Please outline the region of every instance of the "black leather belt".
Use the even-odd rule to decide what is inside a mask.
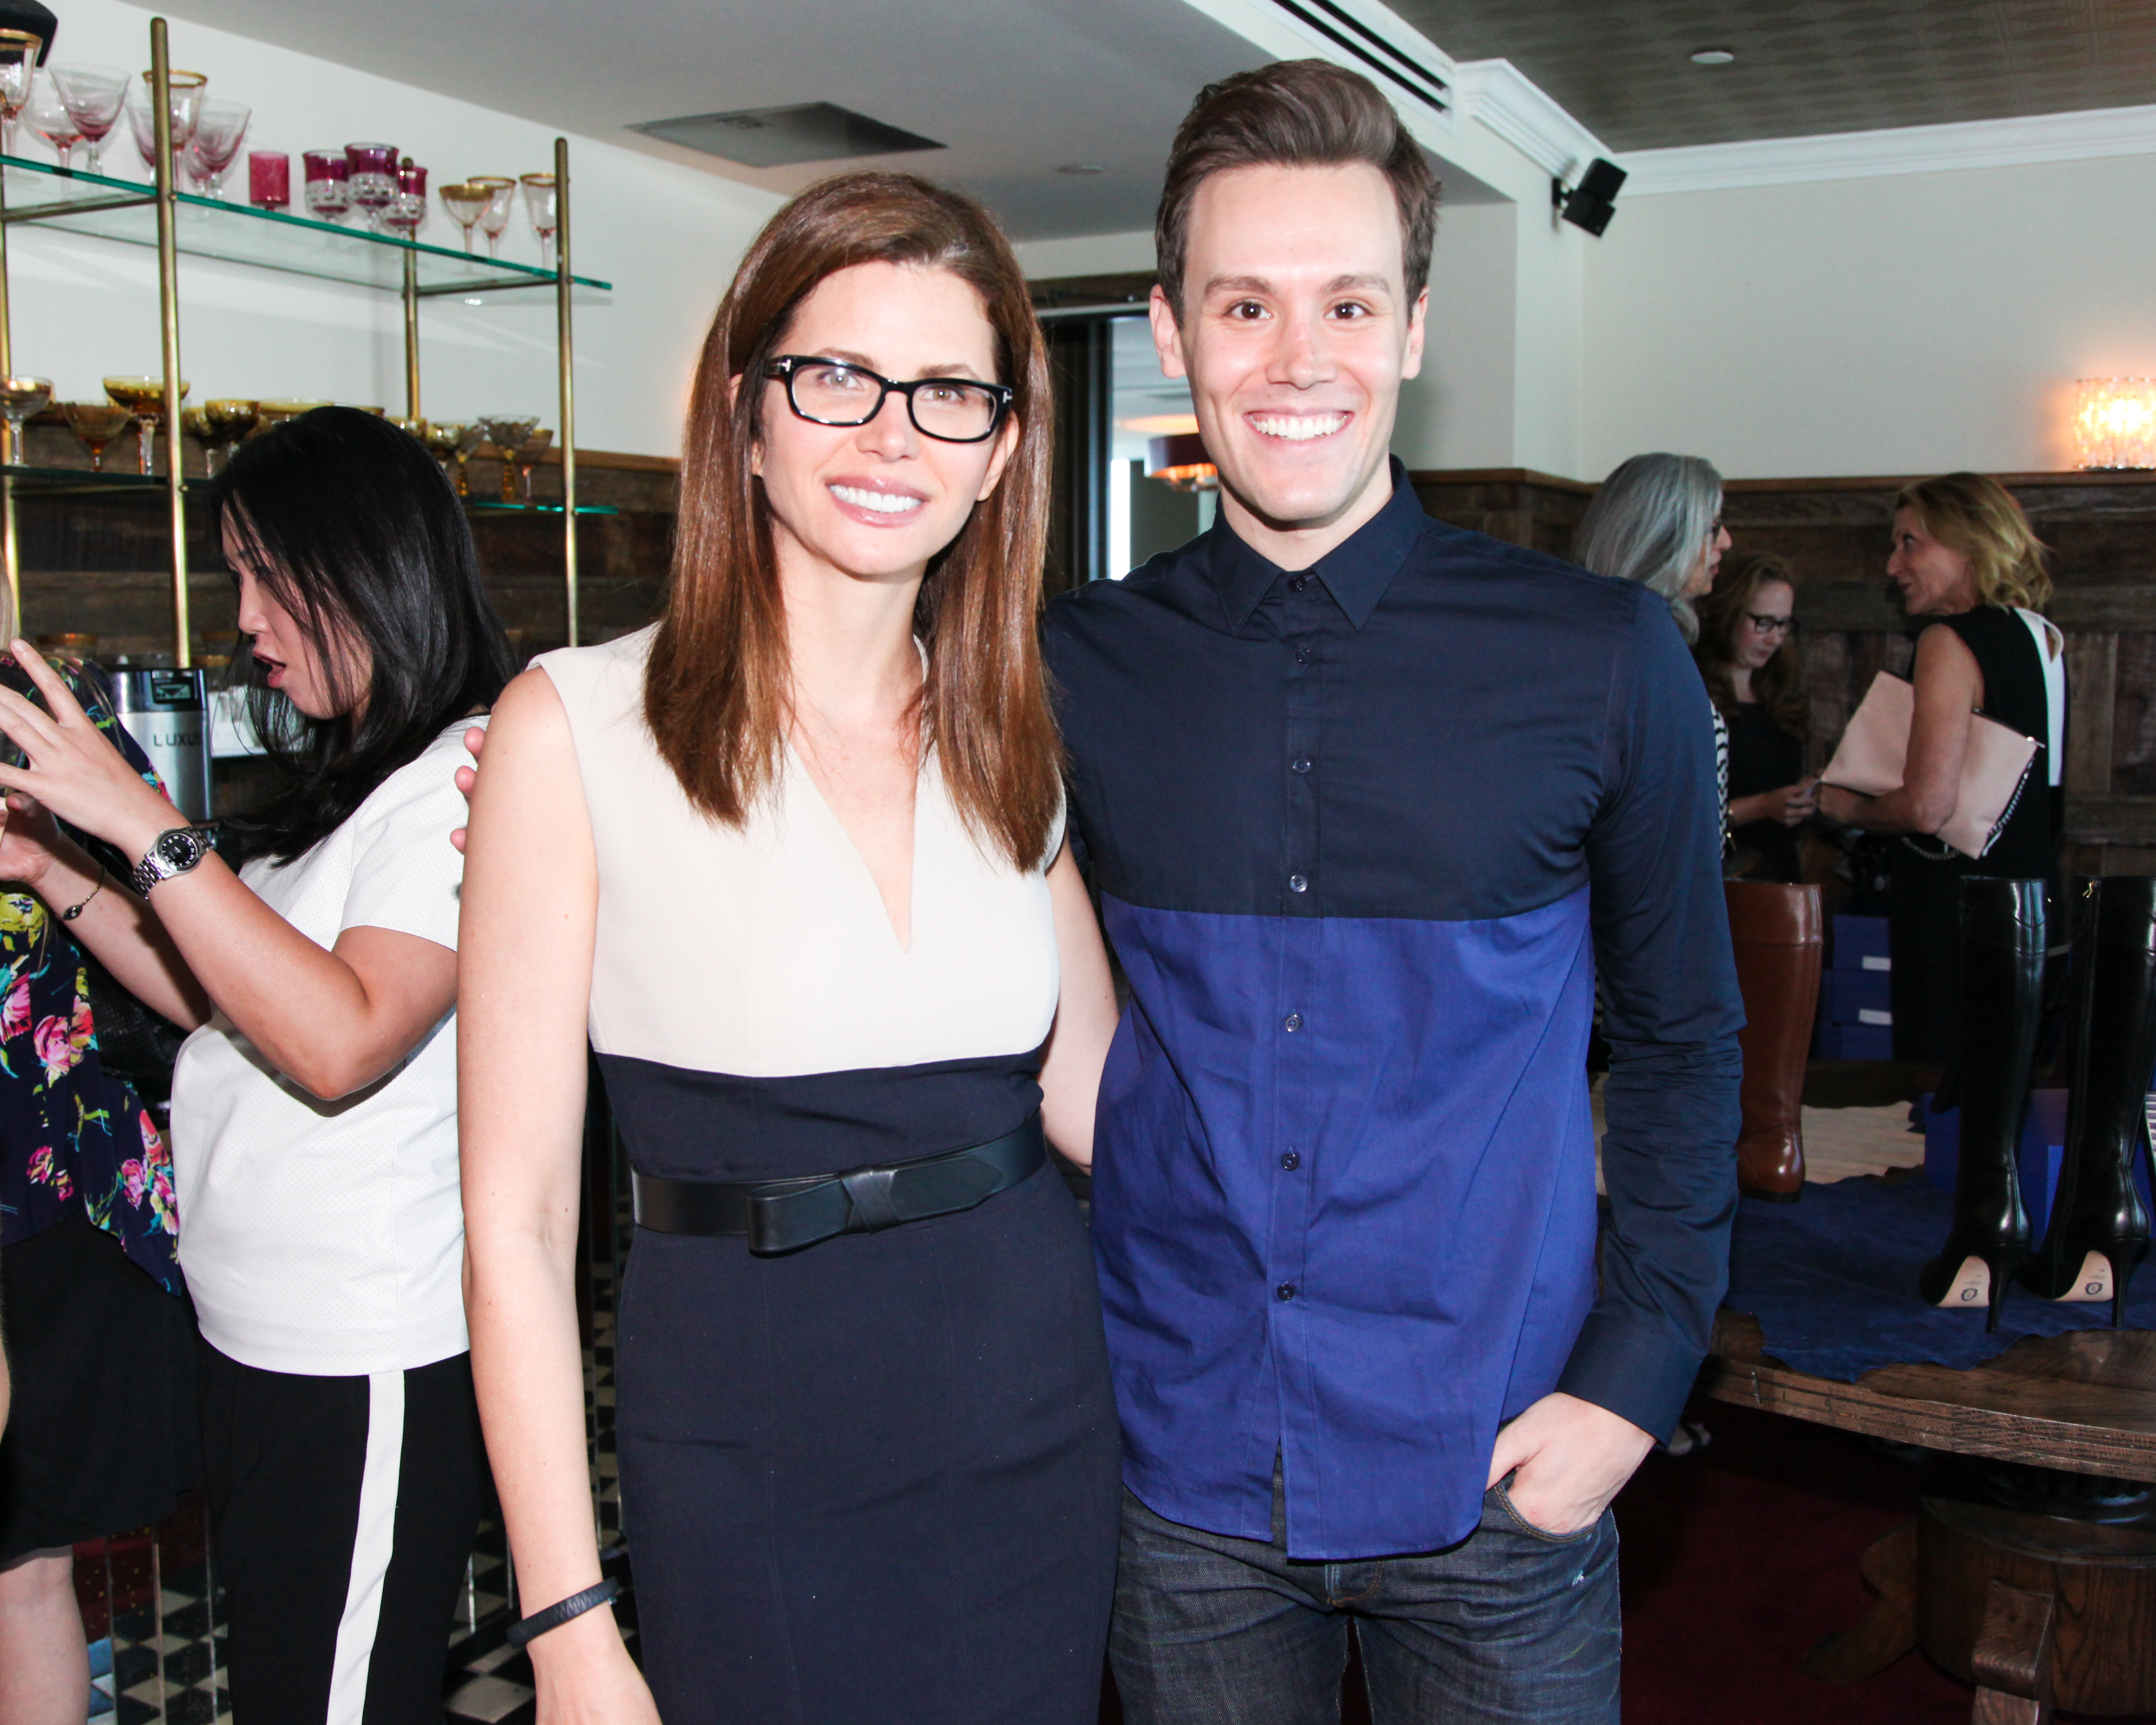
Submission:
[[[752,1183],[716,1183],[680,1180],[631,1172],[633,1211],[637,1225],[671,1235],[698,1236],[747,1235],[752,1253],[767,1255],[794,1251],[841,1235],[878,1232],[915,1221],[968,1210],[1033,1174],[1045,1161],[1045,1145],[1038,1113],[1018,1129],[991,1142],[899,1163],[867,1166],[833,1175]]]

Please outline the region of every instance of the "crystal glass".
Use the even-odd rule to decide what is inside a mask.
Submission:
[[[343,151],[313,150],[303,152],[304,196],[308,213],[319,220],[341,223],[350,211],[349,165]]]
[[[248,153],[249,183],[249,201],[254,207],[270,210],[283,210],[290,203],[290,166],[289,156],[280,151],[253,151]]]
[[[228,463],[241,442],[255,429],[260,417],[257,402],[226,398],[207,401],[200,410],[210,454],[222,457],[209,462],[211,472],[218,471]]]
[[[60,409],[70,429],[90,451],[93,472],[101,472],[104,449],[133,423],[133,415],[126,408],[109,402],[64,403]]]
[[[444,207],[461,228],[465,253],[470,255],[474,252],[473,230],[490,203],[493,188],[474,182],[463,182],[441,186],[437,191]]]
[[[407,239],[413,238],[426,218],[428,169],[415,166],[408,156],[402,160],[397,172],[397,197],[382,214],[385,228]]]
[[[457,495],[461,498],[469,497],[468,460],[486,440],[485,430],[481,424],[475,422],[465,425],[459,439],[455,454]]]
[[[4,458],[9,464],[21,465],[23,461],[23,423],[44,409],[51,402],[51,381],[44,378],[0,377],[0,417],[4,417],[8,427]]]
[[[557,216],[558,199],[556,179],[552,174],[532,173],[521,176],[521,183],[530,218],[540,244],[541,269],[551,270],[552,243],[558,224]]]
[[[416,434],[449,477],[449,463],[457,457],[460,443],[467,428],[460,422],[422,421],[422,430]]]
[[[41,74],[33,80],[31,94],[23,112],[31,128],[54,148],[59,166],[63,172],[71,171],[73,146],[83,137],[81,128],[49,74]]]
[[[177,69],[168,72],[170,122],[176,168],[197,127],[207,81],[205,74]],[[154,176],[157,162],[152,74],[146,71],[140,75],[140,88],[126,100],[126,110],[138,151],[146,168]]]
[[[162,419],[164,410],[164,380],[161,377],[116,376],[104,378],[104,386],[114,403],[128,410],[140,424],[139,470],[141,477],[153,477],[153,449],[156,429]],[[178,388],[183,398],[191,386],[182,380]]]
[[[380,228],[382,213],[393,203],[397,196],[396,173],[398,155],[394,146],[384,144],[357,143],[346,146],[352,204],[361,210],[369,226]]]
[[[518,490],[515,499],[527,506],[533,502],[532,480],[533,470],[552,444],[554,434],[552,429],[542,429],[537,430],[515,449],[514,457]]]
[[[251,120],[251,108],[243,104],[213,99],[202,102],[197,128],[184,153],[184,164],[188,178],[198,193],[221,200],[223,197],[223,178],[237,158]]]
[[[129,74],[105,66],[76,64],[49,68],[49,76],[89,146],[87,167],[93,174],[101,171],[101,146],[121,116],[129,82]]]
[[[538,424],[538,416],[485,414],[477,421],[487,443],[494,446],[503,463],[500,501],[505,503],[516,502],[515,451],[531,437]]]
[[[45,45],[41,35],[18,29],[0,29],[0,149],[11,155],[16,152],[15,134],[18,120],[29,96],[38,57]]]
[[[467,184],[488,188],[489,200],[479,219],[478,227],[488,237],[490,258],[498,257],[499,243],[510,219],[518,185],[514,178],[490,176],[475,177]]]
[[[321,400],[280,398],[262,400],[256,403],[260,424],[264,429],[272,429],[287,420],[329,403]]]

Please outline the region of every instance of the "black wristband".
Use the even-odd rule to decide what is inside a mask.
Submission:
[[[557,1628],[592,1609],[613,1601],[620,1594],[620,1584],[617,1579],[608,1578],[554,1604],[526,1616],[508,1628],[506,1639],[511,1646],[521,1650],[537,1637]]]

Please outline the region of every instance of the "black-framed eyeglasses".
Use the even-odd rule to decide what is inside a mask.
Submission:
[[[1777,634],[1788,634],[1794,628],[1795,620],[1792,615],[1779,617],[1758,614],[1748,614],[1748,620],[1754,631],[1763,635]]]
[[[838,428],[867,424],[880,413],[890,393],[905,395],[911,423],[922,434],[942,441],[963,444],[980,442],[993,435],[1015,393],[1008,386],[957,377],[929,377],[905,382],[892,381],[852,363],[817,357],[789,355],[775,357],[767,367],[767,377],[784,383],[792,412],[808,422]]]

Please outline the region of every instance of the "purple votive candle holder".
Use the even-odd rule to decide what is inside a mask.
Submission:
[[[289,156],[284,152],[256,151],[249,153],[249,198],[251,204],[264,209],[284,209],[290,203],[290,166]]]

